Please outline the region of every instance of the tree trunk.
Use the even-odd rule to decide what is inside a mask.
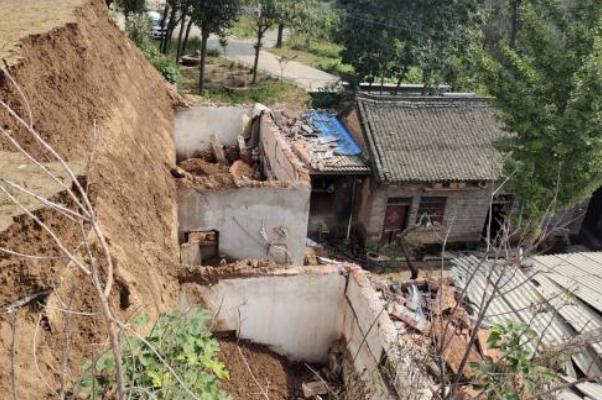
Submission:
[[[258,75],[259,58],[262,45],[262,40],[265,32],[262,27],[257,30],[257,41],[255,47],[255,56],[253,72],[252,84],[256,84]]]
[[[165,44],[163,53],[166,54],[170,51],[169,50],[173,33],[174,29],[177,25],[179,21],[176,16],[176,10],[172,10],[169,23],[168,23],[166,35],[165,40]]]
[[[193,22],[193,20],[191,17],[188,23],[184,39],[182,46],[182,48],[180,52],[181,56],[185,55],[186,51],[187,51],[187,47],[190,33]]]
[[[398,78],[394,94],[397,95],[401,86],[403,79],[405,75],[405,73],[402,73]]]
[[[204,30],[202,34],[201,49],[200,71],[199,84],[199,94],[204,97],[205,94],[205,68],[207,52],[207,44],[209,36]]]
[[[283,42],[284,26],[281,22],[278,26],[278,33],[277,37],[276,48],[282,48]]]
[[[167,3],[166,4],[163,13],[163,17],[161,23],[161,31],[164,36],[161,37],[160,49],[161,53],[165,53],[166,42],[167,38],[166,32],[166,25],[167,19],[169,12],[169,7]]]
[[[383,72],[381,75],[380,84],[380,92],[381,96],[383,94],[384,86],[384,81],[385,77]]]
[[[523,0],[511,0],[511,13],[512,17],[511,26],[511,30],[510,47],[515,50],[517,38],[519,23],[519,17],[520,5]]]
[[[186,26],[186,16],[184,15],[181,20],[180,25],[177,44],[176,53],[176,60],[177,62],[180,58],[181,54],[182,40],[183,42],[184,33]]]

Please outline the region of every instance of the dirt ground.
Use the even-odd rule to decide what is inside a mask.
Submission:
[[[304,382],[316,380],[315,375],[302,363],[292,363],[285,358],[274,353],[264,346],[244,341],[237,342],[237,340],[232,338],[220,339],[220,360],[225,363],[231,378],[221,384],[221,388],[236,400],[265,400],[266,396],[271,400],[284,400],[295,399],[299,397],[301,385]],[[317,369],[316,365],[311,368]]]
[[[84,3],[84,0],[56,0],[50,1],[28,0],[0,0],[0,10],[2,10],[2,18],[0,18],[0,59],[6,59],[9,64],[18,58],[19,52],[20,39],[24,38],[30,35],[44,33],[53,28],[75,20],[72,11],[74,7],[79,6]]]
[[[178,99],[160,75],[108,17],[104,0],[0,0],[0,57],[10,53],[10,71],[28,97],[37,130],[69,163],[92,159],[86,180],[90,185],[90,195],[110,244],[116,268],[116,284],[113,300],[115,309],[123,319],[139,308],[152,317],[176,305],[178,247],[177,236],[176,185],[170,171],[175,165],[175,147],[173,143],[173,107]],[[9,366],[12,342],[11,337],[12,319],[3,311],[3,307],[41,290],[45,294],[17,312],[16,373],[19,400],[56,398],[65,320],[64,305],[75,287],[72,347],[69,356],[69,380],[76,380],[82,361],[106,347],[106,334],[92,292],[83,279],[62,259],[38,261],[0,255],[0,360]],[[33,255],[55,255],[57,250],[51,239],[28,218],[18,217],[0,236],[0,245]],[[69,248],[75,248],[80,240],[77,226],[47,210],[39,210],[38,215],[52,227]],[[53,161],[7,114],[0,112],[0,122],[13,131],[22,145],[41,161]],[[24,112],[25,106],[8,80],[0,75],[0,97],[20,112]],[[11,378],[10,368],[0,368],[0,393],[9,393]],[[9,143],[0,139],[0,151],[15,151]]]

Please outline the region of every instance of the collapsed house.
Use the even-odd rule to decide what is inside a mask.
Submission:
[[[308,230],[308,236],[317,240],[328,239],[350,238],[352,232],[356,193],[363,179],[370,175],[370,168],[362,154],[362,149],[336,116],[326,111],[308,111],[299,118],[288,118],[280,112],[276,122],[282,134],[290,145],[294,153],[309,172],[311,183],[311,201]]]
[[[602,399],[602,386],[598,378],[601,374],[602,354],[599,336],[602,331],[602,282],[598,273],[602,263],[602,253],[571,253],[558,255],[536,256],[524,259],[516,258],[478,258],[474,256],[454,258],[451,277],[437,274],[422,279],[404,282],[396,282],[375,280],[374,284],[399,335],[406,337],[435,358],[422,360],[423,364],[436,381],[440,381],[443,373],[441,365],[433,361],[439,357],[452,377],[459,373],[462,377],[460,394],[462,398],[482,398],[483,383],[471,363],[483,364],[486,360],[501,365],[506,362],[502,350],[492,345],[489,340],[493,325],[518,322],[533,330],[533,336],[524,335],[521,344],[532,356],[537,355],[561,372],[555,386],[561,386],[559,390],[540,398],[575,400],[580,399]],[[477,332],[474,344],[470,344],[473,331]],[[487,308],[481,307],[492,300]]]
[[[197,265],[228,259],[270,260],[282,264],[303,265],[310,197],[310,186],[308,174],[279,133],[270,111],[259,105],[253,109],[235,108],[194,107],[180,112],[176,117],[175,138],[180,169],[174,173],[178,179],[179,240],[182,245],[182,260],[184,264]]]
[[[405,229],[414,227],[408,238],[420,244],[439,244],[444,239],[442,233],[450,229],[448,243],[475,243],[481,240],[485,227],[492,221],[493,235],[513,201],[512,196],[502,193],[493,196],[499,176],[501,158],[492,141],[503,134],[486,99],[462,96],[426,97],[417,96],[399,97],[373,97],[362,95],[338,118],[326,112],[309,111],[300,119],[276,121],[296,155],[309,171],[312,185],[309,236],[315,238],[348,238],[355,232],[366,246],[393,243]]]
[[[328,376],[336,375],[350,391],[349,395],[341,398],[382,400],[407,399],[428,399],[432,397],[433,384],[422,363],[429,356],[409,339],[404,332],[397,329],[388,314],[382,312],[386,304],[378,295],[365,271],[353,264],[344,264],[283,268],[270,268],[261,264],[257,267],[241,263],[236,266],[187,268],[183,280],[182,305],[202,305],[214,313],[213,331],[218,334],[234,332],[236,337],[264,345],[291,360],[328,366],[316,372],[316,380],[324,382]]]

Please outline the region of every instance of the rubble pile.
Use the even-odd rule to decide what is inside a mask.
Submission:
[[[179,179],[187,178],[197,184],[203,186],[215,189],[221,185],[225,186],[230,185],[238,185],[246,183],[266,181],[261,171],[261,164],[259,158],[258,151],[250,151],[246,148],[244,139],[239,141],[236,145],[224,146],[215,135],[212,135],[211,148],[206,150],[198,152],[191,158],[184,160],[178,164],[178,168],[172,171],[173,176]]]
[[[335,135],[325,135],[322,127],[326,127],[333,131],[337,129],[335,126],[334,119],[329,119],[324,112],[317,112],[314,110],[309,110],[301,114],[300,118],[289,117],[283,113],[277,113],[280,115],[275,116],[275,122],[289,142],[294,152],[301,160],[301,161],[314,170],[323,170],[328,168],[341,166],[341,157],[348,156],[343,138]]]
[[[444,361],[450,374],[456,375],[460,369],[462,361],[469,346],[471,333],[475,323],[462,299],[462,291],[453,286],[453,280],[451,277],[431,278],[406,282],[386,282],[378,281],[372,282],[386,304],[386,310],[399,331],[400,335],[409,335],[417,345],[429,349],[429,352]],[[495,362],[501,358],[501,354],[496,350],[488,347],[488,342],[490,331],[486,328],[479,328],[477,339],[468,354],[468,359],[462,371],[463,378],[469,380],[475,377],[475,373],[470,366],[470,362],[481,362],[484,358],[488,358]],[[433,364],[429,369],[437,378],[442,379],[441,369]]]

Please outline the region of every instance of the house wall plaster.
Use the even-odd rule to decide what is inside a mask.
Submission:
[[[219,232],[219,249],[220,255],[236,259],[270,260],[283,264],[303,265],[309,211],[310,189],[303,184],[288,188],[270,187],[247,187],[223,190],[198,190],[191,188],[178,190],[179,231],[180,241],[184,241],[185,232],[215,230]]]
[[[224,145],[236,144],[237,136],[243,134],[243,115],[250,115],[251,108],[238,106],[237,107],[196,106],[189,108],[180,110],[176,113],[174,137],[175,139],[177,160],[180,161],[191,157],[198,151],[206,150],[209,146],[210,134],[216,134]]]
[[[293,268],[278,270],[265,274],[245,278],[225,277],[212,286],[197,287],[198,301],[217,315],[214,324],[216,331],[236,331],[239,337],[269,346],[273,350],[291,359],[312,362],[326,362],[329,348],[336,340],[344,338],[356,373],[367,384],[371,394],[368,398],[376,400],[428,398],[428,378],[420,376],[418,362],[409,357],[419,357],[419,350],[410,341],[404,341],[404,349],[400,348],[399,334],[386,312],[382,312],[384,303],[360,268],[350,265]],[[380,368],[383,358],[387,358],[393,363],[391,375],[396,377],[390,385],[386,384]],[[413,385],[408,385],[407,377],[414,379]]]

